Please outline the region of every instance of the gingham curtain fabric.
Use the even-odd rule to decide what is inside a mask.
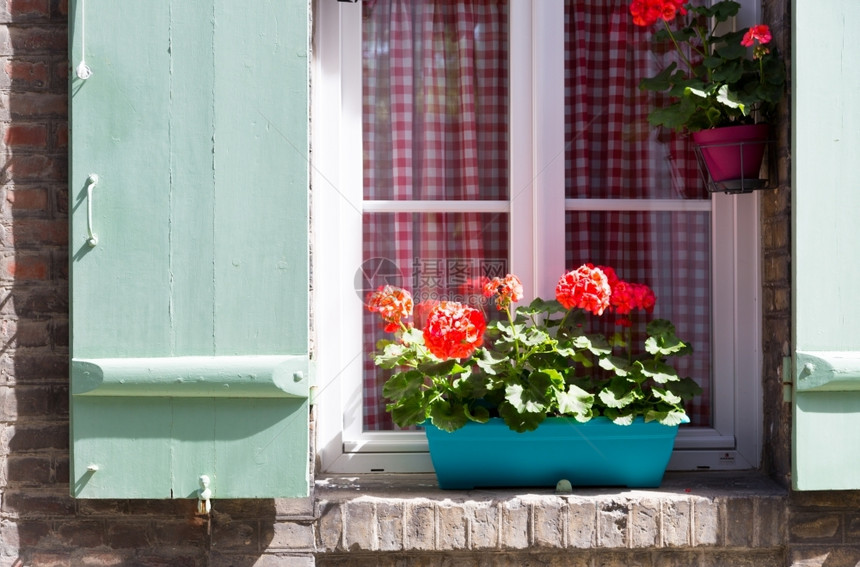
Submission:
[[[640,79],[654,75],[670,62],[673,53],[669,45],[664,54],[656,54],[650,41],[655,30],[634,25],[629,13],[629,0],[569,0],[565,5],[566,194],[568,198],[641,199],[707,199],[692,148],[686,138],[649,126],[646,115],[661,101],[657,95],[638,89]],[[679,336],[693,345],[694,355],[673,361],[682,375],[694,377],[705,391],[687,407],[693,424],[709,425],[710,415],[711,318],[710,313],[710,216],[708,212],[569,211],[566,216],[566,261],[569,268],[587,262],[614,267],[621,279],[648,284],[657,296],[655,315],[669,319],[676,325]],[[604,318],[608,329],[613,322]]]
[[[364,0],[363,11],[364,199],[369,200],[475,200],[508,198],[507,1],[403,0]],[[660,138],[644,119],[655,98],[637,90],[640,77],[653,75],[664,62],[654,58],[649,48],[650,33],[631,24],[626,0],[568,0],[565,7],[567,196],[578,198],[706,198],[693,155],[683,139]],[[572,212],[567,213],[567,265],[572,268],[586,261],[614,266],[624,279],[650,284],[658,298],[657,314],[674,320],[681,336],[694,342],[696,352],[680,370],[698,379],[707,392],[690,409],[694,423],[709,423],[710,311],[709,214],[701,212]],[[508,216],[485,213],[364,213],[363,264],[378,276],[369,287],[393,282],[412,290],[417,300],[450,299],[476,304],[481,301],[477,285],[482,275],[503,275],[507,270]],[[365,430],[393,430],[380,391],[387,376],[366,359],[364,364],[363,425]],[[377,316],[366,314],[364,321],[365,353],[384,335]]]
[[[508,171],[507,162],[507,4],[506,0],[465,2],[453,0],[374,0],[363,2],[364,199],[369,200],[498,200],[507,198]],[[481,303],[480,276],[505,274],[508,251],[508,216],[495,214],[426,212],[422,213],[364,213],[364,262],[379,263],[380,258],[393,261],[400,276],[400,285],[412,291],[415,301],[455,300],[473,304]],[[394,428],[381,400],[381,389],[387,376],[366,360],[363,386],[365,430]],[[382,334],[378,317],[365,315],[365,349],[368,353]]]

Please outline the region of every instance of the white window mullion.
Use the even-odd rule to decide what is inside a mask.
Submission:
[[[535,220],[535,174],[533,157],[535,145],[534,112],[533,71],[532,0],[511,0],[509,7],[509,87],[508,91],[509,109],[509,150],[510,240],[510,271],[520,276],[526,297],[534,297],[538,291],[539,271],[532,261],[534,250]]]
[[[565,266],[565,125],[563,120],[565,107],[564,78],[564,0],[542,0],[531,3],[533,11],[533,75],[535,141],[534,152],[534,225],[537,229],[533,257],[538,276],[538,295],[552,298],[559,278],[569,267]]]

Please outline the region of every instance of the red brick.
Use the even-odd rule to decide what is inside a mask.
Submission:
[[[6,59],[3,64],[3,73],[0,77],[0,85],[6,88],[27,89],[40,89],[45,87],[49,84],[50,76],[49,68],[48,64],[42,61],[27,61],[11,59]]]
[[[48,415],[51,410],[51,400],[52,392],[50,387],[26,386],[17,386],[7,394],[2,413],[12,419],[26,417],[39,417]]]
[[[64,27],[40,27],[23,26],[9,28],[9,40],[13,52],[17,54],[27,54],[41,52],[55,54],[67,52],[67,33]]]
[[[69,449],[69,437],[68,423],[56,424],[31,424],[19,422],[4,429],[0,437],[0,441],[6,444],[10,452],[34,452],[49,449]]]
[[[49,521],[41,520],[20,520],[13,524],[4,525],[3,541],[4,545],[11,548],[31,548],[36,546],[51,533],[51,525]]]
[[[77,548],[96,547],[104,544],[105,534],[105,526],[101,521],[95,520],[77,520],[72,522],[67,522],[59,524],[56,531],[60,540],[70,548]]]
[[[120,567],[128,565],[137,565],[132,552],[90,552],[92,553],[80,554],[75,559],[75,563],[80,567]]]
[[[64,21],[65,21],[68,15],[68,0],[52,0],[52,12],[55,17]]]
[[[40,124],[14,123],[9,125],[4,129],[3,136],[3,143],[6,147],[14,152],[17,149],[39,149],[43,150],[47,148],[48,136],[47,124]]]
[[[43,489],[32,489],[26,490],[10,489],[5,492],[2,509],[4,513],[24,518],[30,518],[43,519],[47,517],[53,517],[71,516],[74,512],[74,501],[68,494],[52,493],[48,492]]]
[[[48,197],[48,190],[40,188],[34,189],[28,189],[10,188],[6,190],[6,200],[13,214],[21,212],[47,211],[50,200]]]
[[[10,102],[8,93],[4,93],[0,100],[0,120],[20,119],[29,120],[39,117],[66,117],[68,113],[68,97],[67,93],[32,92],[28,93],[14,93],[14,105]]]
[[[11,312],[21,317],[36,317],[54,314],[67,314],[69,310],[67,286],[59,284],[46,289],[36,289],[27,292],[21,291],[13,294],[13,302]]]
[[[0,179],[0,183],[12,181],[19,183],[23,181],[31,180],[46,181],[44,180],[62,181],[66,180],[68,162],[66,157],[40,154],[14,154],[6,159],[6,167]]]
[[[46,484],[50,483],[52,471],[50,457],[46,456],[27,456],[21,457],[9,455],[7,464],[8,470],[8,482],[22,486]]]
[[[0,2],[0,9],[5,4],[5,9],[0,11],[0,18],[4,21],[21,21],[25,20],[29,21],[42,18],[46,19],[50,17],[50,2],[47,0],[5,0],[6,3]]]
[[[55,319],[51,322],[49,328],[50,338],[52,346],[67,347],[69,346],[69,325],[67,320]]]
[[[14,246],[18,247],[51,245],[64,246],[68,243],[68,225],[66,219],[49,220],[37,219],[19,219],[14,222],[12,231],[14,236]]]
[[[17,328],[14,336],[9,342],[13,345],[19,347],[45,347],[50,346],[51,342],[50,337],[50,321],[37,321],[22,319],[17,322]]]
[[[73,563],[68,553],[58,553],[37,551],[23,552],[20,559],[24,561],[21,565],[30,565],[42,567],[72,567]]]
[[[158,544],[162,546],[172,547],[186,545],[197,545],[205,542],[207,537],[207,520],[200,516],[192,516],[183,521],[157,521],[155,524],[155,532]]]
[[[152,541],[151,526],[149,522],[139,522],[117,521],[112,520],[109,526],[107,536],[107,543],[111,548],[118,549],[125,549],[130,548],[135,549],[152,547]]]
[[[61,353],[47,353],[42,349],[19,349],[15,352],[14,361],[10,358],[6,358],[0,366],[0,372],[6,375],[7,380],[20,384],[36,383],[40,384],[51,381],[63,383],[68,381],[69,364],[67,354]]]
[[[36,254],[20,254],[16,256],[0,259],[0,278],[14,280],[19,282],[35,280],[44,280],[48,278],[51,259],[49,254],[41,253]]]
[[[68,122],[61,122],[55,126],[53,138],[53,147],[56,149],[64,149],[68,147],[69,137]]]
[[[54,481],[60,484],[69,484],[70,474],[70,467],[69,458],[66,456],[60,456],[56,458],[55,462]]]

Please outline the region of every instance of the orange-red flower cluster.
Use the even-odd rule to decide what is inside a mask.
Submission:
[[[688,0],[633,0],[630,5],[630,12],[633,17],[634,24],[641,26],[651,26],[660,19],[667,21],[673,20],[677,14],[686,15],[687,11],[684,7]]]
[[[483,315],[480,311],[457,302],[449,302],[443,301],[438,304],[430,314],[423,330],[423,336],[425,345],[434,356],[443,360],[454,358],[460,359],[468,357],[479,347],[483,344],[483,338],[486,327],[486,322]]]
[[[600,269],[595,267],[591,264],[585,264],[574,270],[568,272],[561,277],[556,287],[556,298],[567,310],[575,307],[583,309],[597,315],[602,315],[603,311],[609,306],[610,302],[611,289],[607,275]]]
[[[764,24],[760,24],[751,27],[745,34],[741,41],[741,45],[748,47],[755,45],[753,52],[753,59],[756,61],[771,51],[764,45],[771,41],[772,36],[768,26]]]
[[[615,322],[621,326],[630,327],[632,323],[627,315],[638,309],[652,314],[656,301],[656,297],[652,290],[645,284],[627,282],[619,279],[611,267],[599,266],[607,275],[611,286],[610,309],[620,316]]]
[[[750,27],[741,41],[741,45],[748,47],[753,46],[754,42],[757,41],[761,44],[766,44],[770,42],[772,38],[772,36],[768,26],[764,24],[761,24]]]
[[[483,295],[488,298],[498,295],[496,302],[498,310],[502,310],[508,307],[511,302],[516,302],[523,298],[523,288],[520,280],[516,275],[508,274],[503,278],[495,277],[485,283],[483,287]]]
[[[400,326],[402,320],[411,316],[413,311],[413,300],[411,294],[402,288],[386,285],[368,295],[367,302],[367,307],[370,312],[378,312],[386,324],[385,327],[385,332],[395,332]]]

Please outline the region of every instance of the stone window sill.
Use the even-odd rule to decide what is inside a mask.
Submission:
[[[551,489],[494,489],[463,491],[443,491],[437,488],[434,475],[404,474],[318,477],[315,482],[316,552],[326,554],[365,552],[459,552],[492,551],[511,552],[586,549],[620,550],[691,549],[719,549],[774,550],[784,547],[788,492],[758,472],[703,472],[699,473],[668,473],[659,489],[576,489],[570,494],[557,494]]]

